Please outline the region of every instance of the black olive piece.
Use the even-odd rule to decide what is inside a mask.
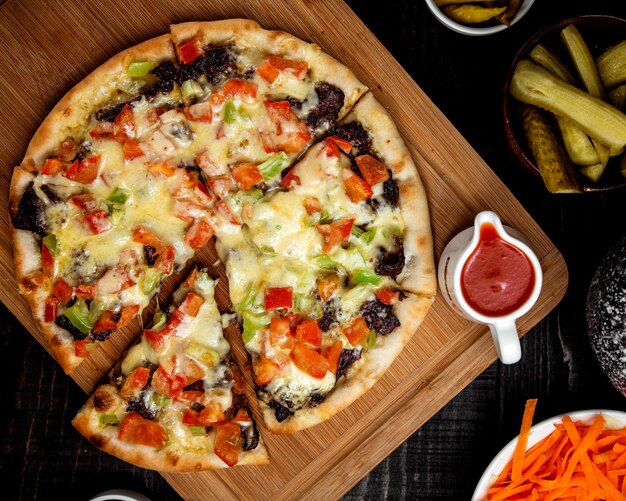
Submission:
[[[325,394],[318,392],[315,392],[311,393],[307,401],[307,407],[315,407],[321,404],[324,400],[326,396]]]
[[[64,315],[59,315],[55,320],[56,325],[67,331],[72,335],[75,340],[84,340],[87,336],[87,334],[82,332],[72,324],[69,318]]]
[[[400,323],[398,319],[395,315],[391,306],[383,303],[379,299],[374,299],[363,304],[360,310],[361,314],[365,320],[368,327],[381,335],[386,335],[390,333],[396,328],[400,326]]]
[[[104,341],[110,337],[115,331],[114,328],[113,330],[101,331],[95,333],[91,332],[89,336],[92,340],[97,341]]]
[[[322,332],[326,332],[330,330],[333,326],[337,325],[337,321],[336,317],[337,311],[334,306],[334,302],[329,301],[323,304],[323,315],[317,322]]]
[[[235,60],[235,56],[230,47],[209,47],[205,49],[203,54],[193,61],[180,67],[180,72],[183,80],[193,79],[195,80],[204,75],[209,84],[214,84],[224,77],[233,76],[237,75],[238,69]]]
[[[403,244],[398,237],[394,235],[393,237],[394,249],[393,251],[382,249],[382,255],[377,259],[378,261],[375,266],[375,270],[378,275],[397,277],[403,270],[405,263],[405,257]]]
[[[44,217],[44,213],[46,209],[46,204],[36,193],[32,182],[25,191],[19,203],[16,216],[12,222],[14,228],[29,231],[42,236],[46,236],[46,226]]]
[[[156,262],[158,255],[154,246],[150,245],[144,245],[143,247],[144,255],[146,263],[147,264],[151,266]]]
[[[205,390],[204,385],[204,381],[201,379],[198,380],[188,385],[183,388],[183,391],[197,391],[204,392]]]
[[[388,170],[389,175],[389,179],[383,182],[383,196],[387,202],[392,208],[396,208],[398,206],[399,196],[399,188],[397,184],[393,178],[390,170]]]
[[[343,349],[340,355],[336,375],[336,380],[342,377],[350,366],[355,362],[361,358],[362,351],[359,349]]]
[[[275,415],[277,422],[281,422],[285,420],[289,417],[294,414],[291,410],[283,406],[274,400],[271,400],[268,405],[275,411]]]
[[[126,412],[135,412],[141,416],[146,419],[153,420],[155,419],[156,415],[155,411],[147,407],[143,398],[144,394],[143,392],[139,397],[134,398],[130,400],[128,407],[126,408]]]

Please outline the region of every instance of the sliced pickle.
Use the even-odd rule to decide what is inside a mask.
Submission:
[[[615,89],[609,93],[609,100],[614,106],[623,111],[626,111],[626,84],[623,84]]]
[[[597,61],[598,69],[605,86],[609,88],[626,82],[626,40],[610,48],[601,55]]]
[[[604,172],[606,166],[600,163],[595,165],[585,166],[580,168],[580,173],[587,178],[593,182],[597,183]]]
[[[571,122],[563,117],[556,117],[566,151],[573,163],[583,166],[599,163],[600,159],[592,142],[587,135]]]
[[[561,38],[572,59],[573,62],[585,87],[592,96],[602,99],[605,93],[603,84],[600,78],[595,62],[587,45],[577,28],[572,24],[563,29],[561,33]]]
[[[521,5],[522,0],[508,0],[505,12],[500,15],[496,18],[502,23],[510,27],[510,22],[512,18],[516,15]]]
[[[572,85],[576,85],[576,77],[558,57],[541,44],[538,44],[530,51],[529,56],[533,61],[546,69],[562,80]]]
[[[442,8],[442,10],[446,16],[455,21],[465,24],[476,24],[488,21],[501,14],[506,11],[506,7],[488,8],[476,5],[463,4],[465,5],[452,5]]]

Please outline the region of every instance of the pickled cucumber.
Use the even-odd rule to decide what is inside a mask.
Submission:
[[[544,46],[541,44],[537,44],[529,53],[529,57],[536,63],[542,66],[562,80],[572,85],[576,85],[576,78],[574,75],[561,60]]]
[[[606,51],[598,58],[597,63],[598,69],[605,86],[609,88],[626,82],[626,40],[610,48]]]
[[[599,163],[600,159],[592,142],[587,135],[571,122],[564,118],[556,117],[566,151],[573,163],[584,166]]]
[[[625,84],[618,87],[609,93],[609,101],[616,107],[623,111],[626,111],[626,84]]]
[[[509,0],[506,8],[505,12],[498,16],[497,15],[497,19],[502,23],[510,27],[510,21],[517,13],[523,0]]]
[[[550,193],[577,193],[581,191],[572,165],[552,130],[548,121],[543,112],[534,106],[524,105],[521,112],[522,124],[533,157],[538,167],[546,187]]]
[[[490,20],[506,11],[507,7],[503,7],[489,8],[476,5],[463,4],[461,5],[451,5],[443,8],[442,10],[446,16],[455,21],[465,24],[477,24]]]
[[[561,38],[572,59],[573,62],[585,87],[592,96],[601,99],[605,96],[604,87],[594,60],[588,47],[577,28],[572,24],[563,29],[561,33]]]

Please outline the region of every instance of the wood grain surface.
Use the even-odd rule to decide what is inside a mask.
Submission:
[[[46,9],[43,2],[18,3],[10,0],[0,8],[4,47],[0,60],[0,82],[4,90],[0,98],[0,131],[5,139],[0,144],[0,187],[7,193],[11,169],[19,160],[29,139],[43,116],[71,85],[116,52],[143,39],[166,31],[169,21],[242,16],[254,18],[267,28],[279,27],[318,44],[353,69],[391,111],[422,175],[429,196],[437,256],[452,234],[470,225],[474,214],[488,207],[500,213],[506,223],[523,231],[540,258],[546,275],[544,291],[535,309],[520,321],[520,332],[526,332],[558,303],[567,286],[567,272],[561,255],[508,190],[357,17],[342,2],[320,1],[251,2],[244,4],[228,1],[208,5],[182,1],[174,5],[158,1],[126,3],[56,2],[53,9]],[[439,298],[426,321],[386,376],[366,395],[330,422],[289,437],[265,436],[273,463],[269,466],[190,475],[168,474],[167,479],[183,496],[193,498],[199,491],[216,498],[254,498],[337,497],[352,486],[494,360],[495,354],[486,329],[459,319]],[[23,301],[15,294],[5,200],[3,197],[0,225],[0,298],[35,336],[39,336]],[[74,378],[86,392],[109,369],[138,330],[137,323],[124,334],[107,343],[80,367]],[[207,264],[214,261],[209,250],[200,259]],[[45,78],[32,78],[33,67]]]

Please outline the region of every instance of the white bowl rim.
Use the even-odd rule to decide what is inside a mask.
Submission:
[[[443,24],[450,29],[458,33],[473,36],[481,36],[488,35],[503,31],[509,27],[503,24],[493,26],[477,28],[465,25],[457,22],[451,19],[444,14],[435,3],[435,0],[425,0],[427,5],[435,17]],[[511,20],[511,26],[520,20],[528,11],[535,1],[536,0],[524,0],[518,11]]]
[[[553,430],[552,425],[561,421],[565,416],[569,416],[573,420],[586,421],[600,414],[620,421],[622,426],[626,426],[626,412],[606,409],[591,409],[564,413],[547,419],[532,426],[528,440],[527,449],[531,447],[541,440],[549,435]],[[480,479],[472,496],[471,501],[484,501],[489,488],[505,466],[512,457],[519,435],[518,435],[505,445],[489,464]]]

